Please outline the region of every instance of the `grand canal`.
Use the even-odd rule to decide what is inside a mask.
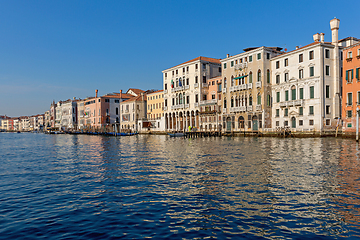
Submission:
[[[327,138],[302,139],[262,138],[208,138],[188,139],[146,135],[127,137],[111,137],[76,135],[52,135],[25,133],[0,133],[0,239],[142,239],[146,238],[161,239],[223,239],[227,238],[270,239],[295,239],[314,238],[319,239],[360,238],[360,152],[354,140]]]

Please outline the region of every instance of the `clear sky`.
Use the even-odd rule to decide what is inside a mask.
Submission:
[[[325,41],[331,41],[329,21],[335,17],[340,19],[339,39],[351,36],[360,38],[360,1],[217,1],[213,0],[201,1],[174,1],[170,0],[126,1],[81,1],[73,0],[67,1],[5,0],[0,2],[0,115],[15,116],[40,114],[48,110],[52,101],[65,100],[71,98],[85,98],[95,95],[95,88],[102,95],[113,92],[125,91],[129,88],[162,89],[162,70],[200,56],[219,58],[225,58],[227,54],[234,55],[242,52],[244,48],[255,46],[277,46],[293,50],[297,46],[303,46],[312,42],[312,35],[318,32],[325,32]]]

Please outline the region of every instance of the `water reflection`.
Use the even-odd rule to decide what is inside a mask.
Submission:
[[[359,235],[359,165],[358,146],[351,140],[329,138],[320,139],[244,138],[210,138],[186,139],[163,136],[106,137],[94,136],[25,134],[21,136],[5,135],[8,139],[0,138],[1,148],[0,156],[3,160],[0,170],[0,190],[4,193],[0,200],[0,213],[7,221],[1,221],[0,234],[6,238],[19,237],[16,233],[21,232],[33,239],[41,233],[48,238],[61,238],[65,236],[72,238],[94,237],[103,238],[119,237],[132,239],[151,238],[161,239],[226,238],[316,238],[320,237],[335,238]],[[40,212],[43,217],[42,221],[27,219],[35,219]],[[22,146],[19,151],[14,151],[13,145]],[[23,209],[25,195],[28,209]],[[35,229],[47,228],[45,233]],[[13,231],[15,226],[20,231]]]

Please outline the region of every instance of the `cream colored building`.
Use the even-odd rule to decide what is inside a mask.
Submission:
[[[277,47],[258,47],[256,48],[246,48],[243,53],[232,56],[227,55],[227,58],[221,60],[222,68],[222,120],[223,131],[257,131],[271,127],[271,100],[270,59],[280,54],[281,48]]]
[[[199,57],[167,69],[163,71],[164,106],[165,128],[169,132],[174,130],[181,131],[191,126],[199,129],[201,124],[199,115],[200,107],[200,102],[206,94],[201,91],[207,87],[207,80],[217,76],[221,76],[221,67],[220,60],[218,59],[203,57]]]
[[[138,121],[141,120],[146,119],[147,113],[147,98],[146,93],[142,92],[138,95],[140,96],[135,96],[127,100],[121,102],[120,105],[120,125],[121,131],[124,131],[129,130],[137,132],[139,130],[138,125]],[[133,93],[129,93],[127,94],[131,94]]]
[[[148,126],[144,126],[147,124],[144,122],[142,128],[147,128],[151,130],[152,131],[164,131],[165,129],[164,105],[164,90],[160,90],[147,94],[147,118]]]
[[[319,132],[327,130],[335,130],[339,119],[341,116],[341,87],[342,49],[351,42],[346,39],[338,41],[338,32],[340,20],[334,19],[330,21],[331,28],[332,42],[324,42],[324,33],[313,35],[314,42],[302,47],[273,58],[271,59],[272,103],[272,131],[288,128],[292,131],[315,131]]]

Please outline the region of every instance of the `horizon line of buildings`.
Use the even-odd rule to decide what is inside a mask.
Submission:
[[[26,124],[18,120],[17,125],[4,117],[1,122],[1,129],[10,130],[25,129],[34,126],[36,122],[47,128],[86,130],[99,130],[110,131],[116,129],[120,131],[182,131],[190,126],[202,131],[250,132],[257,131],[277,131],[288,128],[300,132],[312,131],[321,132],[334,130],[338,127],[344,131],[355,131],[356,110],[360,105],[360,39],[349,37],[339,40],[338,35],[340,20],[335,18],[330,21],[331,35],[331,42],[324,42],[324,33],[313,34],[313,42],[288,52],[279,47],[249,47],[239,54],[220,59],[201,56],[162,71],[163,75],[163,89],[156,91],[130,88],[126,93],[113,93],[98,97],[96,89],[95,97],[83,99],[72,99],[51,103],[50,110],[46,112],[33,124]]]

